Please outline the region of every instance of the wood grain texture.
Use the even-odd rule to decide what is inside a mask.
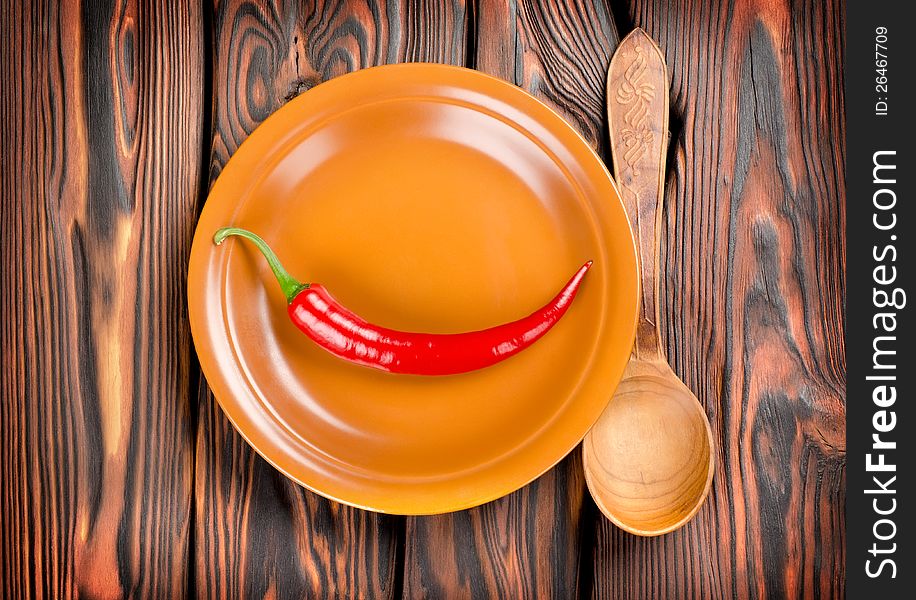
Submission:
[[[842,2],[652,0],[466,0],[216,0],[212,3],[38,1],[3,3],[0,7],[0,288],[5,318],[0,321],[0,595],[4,598],[88,598],[509,597],[683,598],[842,597],[844,590],[845,433],[844,380],[845,279],[843,9]],[[585,492],[578,451],[526,488],[486,506],[445,516],[404,519],[374,515],[336,505],[294,485],[256,456],[229,424],[196,372],[185,313],[185,271],[195,218],[207,187],[249,133],[284,101],[330,77],[381,63],[426,60],[472,66],[518,84],[560,112],[606,157],[603,80],[611,51],[634,24],[645,28],[664,50],[671,79],[671,130],[661,254],[662,341],[674,369],[707,408],[719,453],[715,483],[707,505],[685,529],[653,540],[632,537],[603,520]]]
[[[409,518],[407,528],[404,582],[406,598],[569,598],[590,587],[592,529],[597,511],[587,498],[578,448],[556,467],[525,488],[502,499],[471,510],[444,516]],[[603,124],[605,79],[608,60],[617,40],[609,12],[604,2],[502,2],[485,0],[474,5],[475,22],[470,25],[476,49],[468,51],[470,65],[521,86],[565,116],[595,148],[605,147]]]
[[[843,596],[845,487],[844,208],[843,3],[739,2],[729,5],[700,2],[635,2],[618,10],[617,19],[645,28],[664,50],[672,83],[672,140],[662,251],[662,333],[673,368],[706,406],[720,453],[712,493],[697,517],[681,531],[656,539],[633,538],[601,520],[597,527],[593,596],[600,598],[693,597],[697,598],[834,597]]]
[[[465,61],[466,11],[463,0],[408,0],[386,2],[382,0],[332,0],[304,3],[278,0],[216,2],[214,23],[213,90],[214,128],[211,167],[212,182],[232,153],[255,127],[286,101],[328,79],[359,69],[389,63],[426,61],[460,65]]]
[[[619,40],[608,5],[603,0],[560,0],[477,0],[475,12],[476,16],[475,35],[476,51],[469,54],[469,66],[519,85],[557,111],[573,125],[591,145],[603,153],[606,149],[604,91],[608,62]]]
[[[192,419],[189,400],[190,340],[185,314],[184,276],[196,209],[201,160],[202,56],[199,13],[194,6],[175,9],[128,2],[3,3],[0,75],[2,261],[0,289],[7,312],[0,322],[2,411],[0,422],[0,471],[2,475],[2,598],[54,598],[179,597],[186,593],[192,474]]]
[[[196,468],[196,587],[199,598],[399,597],[402,589],[403,519],[365,512],[328,501],[291,482],[256,455],[229,423],[205,386],[201,388]],[[314,3],[242,1],[216,3],[213,24],[213,119],[211,183],[248,133],[287,100],[331,77],[379,64],[420,60],[462,64],[465,55],[466,9],[462,1],[390,2],[340,0]]]

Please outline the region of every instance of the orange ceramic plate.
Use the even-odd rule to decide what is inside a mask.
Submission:
[[[624,211],[606,168],[586,143],[559,116],[517,87],[470,70],[427,63],[370,68],[324,83],[282,107],[251,134],[218,177],[203,211],[194,238],[188,277],[190,323],[201,366],[218,401],[238,430],[261,455],[292,479],[326,497],[361,508],[399,514],[440,513],[474,506],[507,494],[536,478],[572,450],[598,417],[620,379],[634,339],[638,285],[634,246]],[[211,242],[215,230],[226,225],[246,227],[268,240],[294,277],[324,284],[339,301],[373,323],[403,330],[447,333],[479,329],[516,319],[545,304],[587,258],[596,261],[568,314],[541,340],[520,354],[485,370],[445,377],[393,375],[344,362],[320,350],[288,320],[285,300],[265,261],[249,243],[231,239],[218,248]]]

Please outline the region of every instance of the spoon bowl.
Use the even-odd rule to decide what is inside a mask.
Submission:
[[[612,400],[583,443],[583,459],[586,482],[600,510],[620,528],[638,535],[658,535],[675,530],[691,519],[705,500],[711,487],[714,463],[713,439],[704,410],[690,390],[679,380],[666,363],[632,361]]]

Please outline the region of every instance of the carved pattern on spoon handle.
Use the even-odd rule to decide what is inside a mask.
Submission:
[[[634,49],[635,57],[624,73],[623,79],[617,87],[615,98],[618,104],[631,106],[624,114],[623,120],[626,126],[621,130],[621,137],[626,149],[623,156],[627,167],[635,178],[640,176],[640,164],[654,138],[649,122],[649,109],[655,95],[655,86],[643,80],[646,70],[646,59],[643,49],[638,46]]]

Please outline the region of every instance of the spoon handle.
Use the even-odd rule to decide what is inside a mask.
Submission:
[[[610,146],[612,151],[614,175],[637,243],[641,274],[641,307],[634,352],[640,360],[664,359],[658,328],[659,252],[668,126],[668,82],[665,61],[660,49],[642,29],[637,28],[622,40],[611,61],[608,73],[606,97]]]

